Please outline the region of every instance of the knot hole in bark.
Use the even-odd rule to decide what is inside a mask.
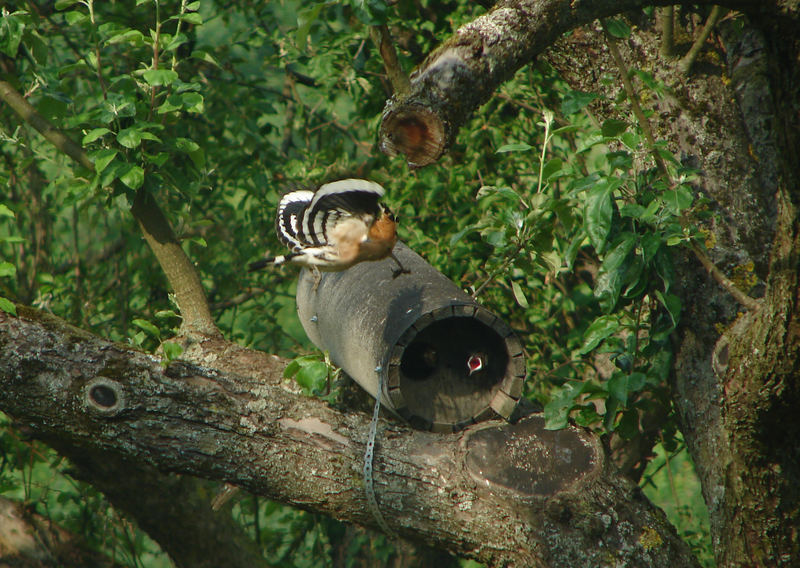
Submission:
[[[84,395],[84,403],[88,409],[105,416],[112,416],[117,414],[125,407],[125,402],[124,391],[122,385],[115,381],[104,377],[96,377],[88,382],[84,387],[83,391]]]

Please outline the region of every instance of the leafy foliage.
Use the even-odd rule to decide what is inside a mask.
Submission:
[[[14,313],[14,301],[44,308],[98,334],[152,351],[160,348],[167,361],[180,356],[179,347],[169,341],[181,322],[165,281],[128,212],[139,190],[151,192],[166,212],[201,275],[219,325],[228,338],[251,347],[296,358],[286,371],[310,395],[322,395],[333,371],[308,342],[294,313],[294,273],[290,267],[249,276],[243,268],[266,251],[279,252],[272,216],[280,194],[287,188],[312,185],[343,175],[369,176],[389,188],[388,200],[401,219],[401,238],[436,267],[513,325],[529,352],[528,396],[543,402],[548,427],[561,428],[570,421],[630,440],[642,434],[640,416],[665,408],[661,429],[667,445],[674,444],[675,425],[670,414],[665,382],[672,354],[667,339],[680,317],[680,301],[672,292],[671,248],[697,236],[691,224],[703,207],[692,199],[691,173],[662,148],[655,148],[668,167],[668,177],[656,171],[639,127],[619,103],[623,118],[598,122],[589,109],[595,94],[571,91],[544,62],[523,70],[477,113],[441,164],[414,171],[378,152],[374,133],[389,89],[366,25],[385,22],[400,33],[401,63],[410,70],[446,33],[481,10],[465,2],[420,2],[418,11],[377,1],[259,3],[235,6],[216,1],[140,0],[128,3],[59,0],[52,6],[32,11],[27,3],[13,2],[1,12],[0,43],[4,73],[42,114],[82,144],[94,164],[94,173],[76,166],[4,107],[0,107],[0,182],[9,189],[0,196],[0,309]],[[56,455],[44,448],[14,441],[14,430],[5,423],[2,478],[5,490],[33,502],[82,534],[93,535],[104,518],[117,536],[127,525],[90,489],[68,480]],[[237,506],[238,515],[278,563],[297,566],[330,564],[345,532],[348,558],[389,555],[386,545],[328,520],[246,496]],[[149,565],[154,548],[138,532],[129,537],[129,565]],[[34,477],[44,493],[58,486],[61,504],[31,490]],[[608,28],[615,37],[625,37],[630,30],[616,19]],[[641,84],[658,94],[659,85],[640,71]],[[89,542],[108,551],[111,540],[104,537]]]

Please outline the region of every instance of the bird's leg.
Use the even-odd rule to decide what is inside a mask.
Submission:
[[[404,273],[410,273],[411,271],[403,266],[399,260],[392,251],[389,256],[394,260],[398,267],[392,270],[393,278],[397,278],[399,276]]]
[[[321,273],[317,266],[311,266],[310,269],[314,279],[314,283],[312,287],[312,292],[316,292],[319,285],[321,281]]]

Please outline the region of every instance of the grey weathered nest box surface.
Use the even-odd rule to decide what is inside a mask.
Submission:
[[[374,397],[378,396],[380,376],[384,377],[383,404],[418,428],[436,431],[453,431],[498,414],[508,419],[521,395],[526,369],[522,345],[509,326],[479,304],[404,244],[398,243],[393,252],[410,272],[393,278],[394,263],[391,259],[361,263],[343,272],[323,273],[317,289],[313,291],[314,277],[304,269],[298,283],[296,299],[299,316],[306,333],[316,346],[329,352],[330,358]],[[482,353],[487,361],[483,370],[470,376],[466,363],[471,353]]]

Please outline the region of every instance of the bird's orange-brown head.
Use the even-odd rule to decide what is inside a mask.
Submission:
[[[397,236],[396,229],[397,225],[395,216],[385,205],[380,204],[381,210],[381,214],[370,227],[368,234],[368,239],[372,241],[383,243],[388,246],[389,251],[393,248],[397,241]]]

